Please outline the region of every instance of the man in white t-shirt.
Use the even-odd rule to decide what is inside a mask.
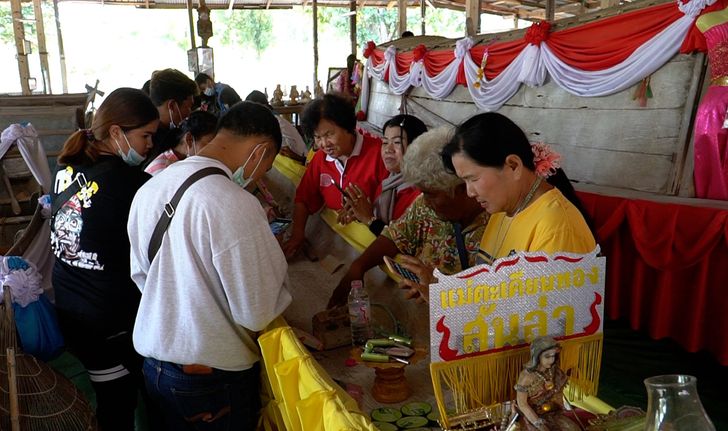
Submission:
[[[150,395],[161,411],[167,430],[197,429],[195,423],[205,424],[206,429],[254,430],[260,406],[258,390],[260,353],[255,341],[256,332],[261,331],[289,305],[291,297],[287,289],[287,263],[258,200],[244,189],[247,184],[260,178],[271,166],[281,144],[281,133],[276,119],[269,110],[255,103],[240,102],[221,118],[215,138],[197,155],[174,164],[146,183],[135,196],[129,215],[128,230],[131,246],[131,276],[142,293],[133,336],[135,349],[145,358],[144,375]],[[150,264],[148,249],[153,232],[166,204],[191,175],[207,167],[218,167],[222,173],[204,177],[190,186],[174,209],[174,215]]]

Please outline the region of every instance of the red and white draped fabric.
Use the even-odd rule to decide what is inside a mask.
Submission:
[[[408,52],[398,52],[393,45],[382,51],[370,42],[364,54],[367,58],[361,96],[361,109],[366,113],[369,99],[369,76],[386,82],[393,94],[402,95],[411,87],[421,87],[433,98],[442,99],[448,96],[458,84],[466,86],[475,104],[483,111],[497,110],[516,93],[522,84],[533,87],[543,85],[548,78],[569,93],[589,97],[609,95],[630,87],[653,73],[678,53],[706,49],[704,40],[693,24],[699,13],[725,7],[728,0],[692,0],[688,3],[668,3],[631,12],[568,29],[551,32],[549,22],[535,23],[525,34],[524,39],[506,42],[495,42],[488,45],[475,45],[471,37],[458,40],[454,49],[427,51],[423,44]]]

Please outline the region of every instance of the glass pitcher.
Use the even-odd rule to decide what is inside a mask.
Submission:
[[[696,384],[697,380],[694,376],[684,375],[662,375],[648,378],[644,380],[648,395],[647,419],[645,431],[716,431],[714,426],[707,415],[698,396]]]

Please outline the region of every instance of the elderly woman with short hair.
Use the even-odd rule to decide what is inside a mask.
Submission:
[[[456,176],[446,171],[440,156],[441,150],[450,139],[453,131],[451,127],[441,127],[429,131],[419,136],[405,153],[402,164],[402,173],[405,181],[420,189],[422,193],[399,219],[389,224],[375,240],[352,265],[333,293],[329,303],[329,307],[345,304],[352,279],[360,281],[368,270],[382,263],[384,256],[393,257],[400,254],[417,257],[406,258],[425,263],[429,268],[437,268],[443,273],[452,274],[462,271],[475,263],[478,247],[488,216],[474,199],[468,197],[464,183]]]

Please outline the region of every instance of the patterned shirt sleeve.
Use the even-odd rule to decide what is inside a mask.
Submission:
[[[412,255],[416,255],[419,249],[421,249],[423,222],[425,218],[422,213],[423,200],[420,196],[414,202],[405,212],[400,218],[392,222],[382,230],[381,235],[393,241],[402,254]]]

